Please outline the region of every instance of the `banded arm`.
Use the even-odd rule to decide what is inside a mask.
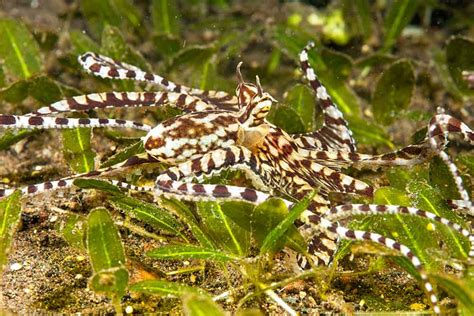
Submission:
[[[46,117],[48,116],[27,116],[5,115],[0,115],[0,128],[13,129],[70,129],[80,127],[91,128],[100,127],[126,128],[140,130],[148,132],[153,128],[148,125],[136,122],[118,119],[74,118]]]
[[[214,110],[222,110],[239,111],[238,98],[222,91],[207,91],[188,87],[174,83],[156,74],[150,73],[142,70],[138,67],[121,62],[116,61],[108,57],[91,52],[88,52],[78,57],[78,61],[86,71],[101,78],[140,81],[155,84],[170,92],[183,93],[197,97],[207,104],[214,106]]]
[[[48,106],[43,107],[27,115],[31,116],[36,115],[47,115],[59,113],[74,112],[81,112],[96,109],[121,108],[138,107],[158,107],[167,105],[181,109],[185,112],[192,112],[213,110],[215,107],[207,103],[198,98],[185,93],[167,92],[106,92],[104,93],[95,93],[67,98],[56,102]]]
[[[324,122],[322,127],[318,130],[314,132],[305,134],[294,135],[295,140],[305,147],[312,148],[316,148],[324,150],[331,149],[339,149],[351,152],[356,152],[356,145],[351,132],[346,121],[336,105],[332,100],[326,89],[317,77],[315,72],[309,63],[308,57],[308,53],[315,45],[311,41],[301,52],[299,56],[301,68],[311,87],[314,91],[316,100],[320,105],[323,112],[323,118]]]

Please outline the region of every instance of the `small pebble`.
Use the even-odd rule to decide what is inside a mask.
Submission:
[[[76,274],[75,277],[76,280],[79,280],[83,278],[83,275],[81,274]]]
[[[52,222],[52,223],[57,221],[58,217],[57,215],[52,215],[50,218],[50,222]]]
[[[11,271],[15,271],[19,270],[24,266],[20,263],[14,263],[10,265],[10,269]]]
[[[134,310],[132,306],[126,306],[125,311],[126,314],[132,314]]]
[[[299,294],[300,299],[304,299],[307,295],[307,293],[303,291],[300,291]]]

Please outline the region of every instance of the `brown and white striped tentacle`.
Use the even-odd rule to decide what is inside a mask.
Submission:
[[[34,116],[0,115],[0,128],[19,129],[68,129],[80,127],[92,128],[95,127],[112,127],[127,128],[146,131],[150,131],[152,127],[148,125],[136,122],[118,119],[74,118],[62,118],[56,117]]]
[[[321,185],[320,193],[338,192],[343,193],[357,194],[362,196],[373,197],[373,187],[360,180],[351,177],[340,172],[312,161],[304,159],[300,162],[302,167],[301,171],[307,175],[306,180],[313,185],[317,184]]]
[[[393,250],[396,250],[409,260],[417,270],[420,275],[424,290],[427,294],[435,314],[442,314],[438,303],[438,299],[431,284],[419,258],[412,252],[410,248],[390,238],[378,234],[360,230],[352,230],[334,223],[323,218],[321,218],[319,224],[331,232],[335,233],[342,239],[374,242]]]
[[[144,71],[137,67],[126,63],[116,61],[108,57],[91,52],[88,52],[78,57],[78,61],[86,71],[101,78],[125,80],[132,80],[146,82],[159,85],[164,89],[171,92],[184,93],[200,98],[203,101],[214,106],[216,110],[228,110],[239,111],[238,98],[222,91],[206,91],[192,88],[174,83],[158,75]]]
[[[212,110],[214,106],[210,105],[198,98],[185,93],[167,92],[107,92],[103,93],[96,93],[72,97],[70,97],[39,109],[32,113],[25,115],[46,115],[58,113],[86,111],[96,109],[136,107],[155,107],[168,105],[174,107],[180,108],[185,112],[192,112]]]
[[[310,84],[316,95],[316,98],[322,109],[324,117],[324,122],[323,127],[313,133],[298,135],[294,139],[300,138],[300,143],[309,145],[309,148],[318,148],[325,149],[329,148],[340,149],[344,149],[352,152],[356,151],[355,141],[352,136],[352,133],[337,106],[332,100],[325,87],[319,80],[315,73],[314,69],[310,66],[308,58],[308,52],[314,47],[314,43],[310,42],[301,52],[299,56],[302,70]]]
[[[439,141],[437,136],[442,135],[445,137],[452,133],[458,133],[462,135],[466,142],[467,142],[474,146],[474,133],[466,124],[447,114],[439,114],[431,119],[428,129],[428,137],[431,147],[435,150],[440,147]],[[473,211],[474,207],[471,201],[467,190],[464,188],[462,179],[459,174],[457,167],[451,160],[448,154],[441,150],[438,154],[441,159],[446,163],[453,177],[458,191],[467,208]]]
[[[439,216],[433,213],[424,211],[417,208],[394,205],[359,204],[345,204],[347,205],[334,206],[325,214],[321,216],[331,221],[337,221],[357,215],[362,215],[371,214],[375,215],[390,214],[404,214],[428,219],[445,225],[455,230],[465,237],[468,238],[471,244],[471,248],[469,254],[470,257],[474,257],[474,235],[462,226],[447,219]]]
[[[78,62],[80,63],[84,70],[96,76],[107,79],[131,80],[148,82],[159,85],[165,90],[179,93],[182,92],[191,92],[193,89],[189,87],[183,86],[170,81],[158,75],[144,71],[138,67],[125,63],[113,60],[112,58],[91,52],[88,52],[78,57]]]
[[[452,209],[455,210],[459,210],[468,214],[472,216],[474,216],[474,209],[469,207],[474,204],[474,202],[471,200],[470,202],[466,203],[466,201],[462,200],[456,200],[448,199],[447,202],[448,206]]]
[[[53,191],[59,189],[69,188],[73,186],[73,179],[60,179],[62,180],[49,181],[39,184],[30,185],[22,188],[14,188],[0,189],[0,199],[8,196],[12,194],[17,190],[20,190],[22,195],[30,195],[42,193],[48,191]]]
[[[300,231],[308,230],[312,235],[309,239],[307,246],[307,251],[311,259],[311,263],[304,254],[297,254],[296,259],[298,265],[300,269],[305,270],[311,269],[313,265],[318,266],[326,266],[331,264],[334,254],[337,249],[338,236],[326,230],[321,228],[321,231],[315,231],[315,227],[310,227],[306,224],[300,227]]]
[[[12,188],[0,189],[0,198],[8,196],[12,194],[17,190],[20,190],[23,195],[34,195],[43,193],[49,191],[54,191],[60,189],[66,189],[72,187],[75,179],[84,178],[95,178],[108,173],[125,168],[151,163],[156,163],[159,161],[149,155],[142,154],[132,156],[120,163],[112,166],[95,170],[90,172],[72,175],[56,180],[48,181],[41,183],[34,184],[19,188]]]
[[[254,186],[260,189],[268,189],[267,185],[260,175],[265,172],[261,168],[259,161],[256,158],[247,148],[238,146],[231,146],[228,148],[215,150],[205,154],[201,157],[180,163],[176,166],[168,168],[168,169],[156,177],[156,182],[171,180],[176,181],[187,181],[195,178],[200,181],[206,176],[210,176],[218,174],[225,170],[244,170]]]
[[[359,169],[364,168],[375,169],[382,166],[411,166],[425,161],[434,154],[433,150],[426,139],[425,141],[418,144],[410,145],[398,150],[392,152],[376,155],[363,154],[341,150],[336,150],[332,149],[326,150],[299,148],[298,153],[304,157],[313,160],[322,165],[338,170],[352,166]],[[444,146],[444,142],[440,141],[440,146]],[[444,147],[440,147],[436,152],[439,152]]]

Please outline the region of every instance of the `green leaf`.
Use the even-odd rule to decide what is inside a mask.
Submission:
[[[73,247],[81,249],[85,249],[84,238],[86,234],[87,224],[86,219],[84,216],[76,214],[70,214],[67,218],[64,224],[60,228],[59,230],[65,240]]]
[[[121,242],[119,233],[114,223],[107,210],[103,208],[98,208],[91,211],[87,220],[87,247],[92,266],[95,273],[91,281],[91,285],[95,291],[109,293],[113,296],[123,296],[128,283],[128,273],[125,267],[125,255],[123,246]]]
[[[216,83],[217,71],[215,57],[216,50],[214,47],[204,46],[191,46],[182,50],[173,57],[171,68],[176,71],[182,69],[190,74],[188,81],[190,85],[199,87],[201,89],[210,89],[217,88]]]
[[[180,236],[186,240],[185,236],[182,235],[180,231],[182,226],[177,220],[166,211],[159,208],[152,204],[121,194],[117,194],[110,198],[112,204],[129,215],[142,221],[150,225],[155,229],[160,229]]]
[[[446,52],[440,49],[433,49],[431,61],[432,60],[437,73],[437,76],[444,87],[449,93],[457,99],[463,100],[463,93],[459,89],[457,85],[454,81],[452,76],[449,70],[446,60]]]
[[[365,144],[369,146],[386,146],[391,149],[395,149],[395,146],[392,142],[389,137],[384,130],[380,127],[372,123],[361,119],[357,118],[355,119],[348,119],[349,123],[348,125],[358,143]]]
[[[90,33],[91,34],[97,36],[101,34],[106,25],[110,25],[119,27],[122,26],[129,26],[138,29],[142,23],[142,19],[136,7],[132,4],[130,0],[103,0],[99,1],[91,0],[80,0],[80,6],[81,10],[87,21]]]
[[[150,66],[137,50],[131,47],[125,40],[121,31],[117,27],[106,25],[103,30],[102,34],[101,47],[101,52],[106,55],[118,61],[125,62],[136,66],[147,71],[150,71]]]
[[[0,57],[4,62],[3,68],[7,71],[9,77],[20,79],[26,79],[30,77],[41,70],[41,62],[40,53],[38,45],[24,24],[18,21],[11,19],[0,19],[0,42]]]
[[[30,96],[31,96],[35,99],[43,104],[49,104],[59,100],[63,97],[63,94],[60,86],[57,82],[50,78],[46,76],[38,76],[31,79],[30,82],[28,91]]]
[[[112,156],[108,158],[105,162],[101,164],[100,168],[105,168],[116,165],[127,160],[129,158],[135,155],[138,155],[144,152],[143,141],[140,140],[118,152]]]
[[[161,0],[152,0],[151,7],[151,13],[153,25],[156,32],[161,33],[168,34],[179,35],[180,29],[180,23],[177,5],[177,1]]]
[[[460,197],[453,177],[447,165],[439,156],[435,156],[430,162],[429,169],[430,178],[430,182],[435,188],[439,190],[440,194],[446,199],[459,199]]]
[[[88,228],[87,231],[87,243],[88,251],[94,271],[98,272],[102,270],[106,270],[112,268],[121,267],[125,265],[125,256],[123,246],[121,242],[119,233],[108,211],[103,208],[98,208],[91,211],[87,219]]]
[[[291,107],[283,105],[275,105],[272,109],[268,116],[268,120],[277,126],[281,128],[290,134],[300,133],[304,133],[306,131],[305,126],[299,114]]]
[[[393,62],[396,61],[396,57],[392,55],[378,52],[366,56],[362,56],[361,58],[356,61],[355,65],[359,68],[363,69],[369,67],[371,67],[382,66]]]
[[[43,104],[49,104],[59,100],[66,94],[68,95],[72,94],[76,95],[80,92],[74,88],[64,85],[46,76],[38,75],[25,80],[20,80],[7,87],[0,90],[0,99],[4,100],[11,103],[19,103],[30,96]]]
[[[403,111],[407,109],[410,104],[415,85],[415,75],[411,63],[406,60],[399,60],[391,65],[379,78],[374,93],[372,103],[372,107],[375,119],[382,124],[391,124]]]
[[[351,73],[353,65],[352,59],[347,55],[343,53],[326,48],[322,48],[320,52],[322,60],[326,68],[331,70],[331,74],[333,77],[341,82],[347,79]]]
[[[285,103],[289,105],[296,112],[303,123],[306,132],[312,131],[314,127],[315,107],[315,98],[312,91],[307,85],[298,84],[289,90],[285,99]],[[278,114],[279,117],[283,114]]]
[[[224,213],[220,203],[214,202],[197,202],[197,211],[202,223],[203,230],[205,230],[208,236],[213,239],[214,243],[229,252],[242,257],[246,255],[249,249],[250,238],[250,234],[227,217]]]
[[[226,315],[219,305],[212,300],[209,296],[205,295],[200,295],[193,293],[188,293],[183,296],[183,314],[187,316],[224,316]]]
[[[110,0],[112,4],[116,9],[121,19],[126,21],[128,25],[132,26],[135,29],[141,29],[143,22],[143,18],[141,14],[133,0]]]
[[[159,208],[152,204],[124,195],[117,187],[106,181],[91,179],[78,179],[74,181],[74,185],[84,189],[96,189],[113,194],[110,200],[113,205],[126,213],[130,216],[138,219],[150,225],[154,228],[163,230],[170,233],[176,234],[186,241],[189,240],[181,232],[182,224],[178,221],[166,211]]]
[[[229,254],[213,249],[205,248],[197,246],[189,245],[168,245],[147,252],[146,255],[153,258],[158,259],[171,259],[178,260],[199,259],[203,259],[219,261],[223,261],[238,260],[239,257]]]
[[[72,46],[74,47],[74,55],[79,55],[90,51],[95,52],[99,52],[99,45],[88,36],[82,32],[76,30],[72,30],[69,34]]]
[[[416,165],[409,169],[400,166],[391,168],[388,170],[386,175],[389,181],[391,186],[398,189],[402,191],[406,191],[407,185],[412,179],[416,179],[420,180],[429,181],[429,175],[428,170],[419,165]]]
[[[279,70],[278,69],[281,64],[281,51],[276,49],[273,49],[268,62],[267,67],[267,75],[272,75],[275,71]]]
[[[38,134],[41,130],[20,130],[18,131],[6,131],[0,138],[0,151],[5,150],[9,148],[13,145],[22,140],[32,135]]]
[[[134,136],[130,136],[130,134],[128,131],[113,129],[106,129],[102,130],[103,135],[111,140],[117,144],[130,146],[139,142],[140,141],[140,137]],[[152,114],[155,115],[155,113]]]
[[[21,191],[17,191],[11,195],[0,200],[0,275],[3,270],[5,266],[8,261],[8,255],[13,237],[15,231],[19,223],[21,214],[21,204],[20,200],[21,196]]]
[[[309,41],[315,41],[315,38],[309,33],[304,32],[298,28],[290,28],[285,25],[281,25],[276,28],[272,38],[275,40],[275,47],[296,60],[299,54]],[[316,64],[321,64],[322,60],[316,55]]]
[[[470,153],[461,153],[456,157],[456,161],[465,166],[470,174],[474,174],[474,154]],[[0,147],[1,149],[1,145]]]
[[[408,185],[407,189],[413,196],[412,200],[415,206],[423,210],[434,213],[439,216],[444,217],[463,226],[463,221],[458,217],[454,211],[450,210],[446,204],[444,199],[437,190],[428,185],[427,181],[422,179],[413,179]],[[435,225],[440,234],[437,238],[445,244],[450,252],[450,256],[455,256],[459,258],[467,258],[469,246],[469,244],[466,238],[444,225]],[[417,229],[414,226],[413,229]]]
[[[166,296],[180,297],[185,294],[190,293],[207,294],[204,290],[197,288],[163,280],[149,280],[136,283],[130,286],[130,291],[152,294],[156,294]]]
[[[166,208],[174,211],[189,227],[191,231],[194,236],[198,241],[202,247],[212,249],[218,249],[214,243],[206,233],[201,228],[198,221],[191,210],[182,202],[174,199],[169,200],[165,200],[164,203]]]
[[[401,242],[410,247],[417,256],[425,263],[430,263],[423,250],[429,247],[436,247],[435,243],[431,242],[432,238],[429,233],[429,232],[422,229],[413,230],[412,227],[427,227],[423,220],[405,215],[394,215],[394,220],[384,220],[382,225],[386,233],[393,236],[394,239]],[[383,187],[375,191],[374,200],[374,204],[389,205],[393,205],[410,206],[410,199],[404,192],[394,188],[388,187]]]
[[[263,254],[268,252],[272,252],[277,251],[280,243],[279,242],[288,230],[293,224],[296,219],[306,210],[309,204],[312,200],[316,194],[316,190],[304,196],[306,197],[293,206],[287,216],[274,228],[270,232],[265,238],[260,249],[260,253]]]
[[[263,242],[272,229],[274,229],[279,223],[285,219],[288,214],[288,210],[285,204],[279,199],[274,198],[264,202],[256,207],[242,207],[242,203],[227,203],[225,209],[225,213],[240,226],[250,231],[253,237],[257,242],[258,245],[262,245]],[[306,242],[295,226],[290,226],[285,234],[285,238],[280,240],[279,246],[283,247],[286,243],[288,247],[303,253],[306,249]]]
[[[120,189],[114,185],[109,182],[101,180],[93,179],[77,179],[72,183],[76,186],[83,189],[95,189],[103,191],[110,193],[115,194],[121,193]]]
[[[201,74],[198,87],[202,90],[211,90],[215,88],[216,88],[216,82],[218,82],[216,79],[218,75],[217,72],[217,63],[214,58],[211,57],[203,64],[200,71],[195,73],[197,74],[199,73]]]
[[[466,312],[465,315],[474,315],[474,294],[472,286],[468,281],[458,279],[446,274],[438,274],[434,275],[430,275],[430,278],[433,278],[439,286],[443,288],[447,293],[454,297],[461,303],[463,308]]]
[[[154,36],[153,37],[154,48],[160,53],[164,56],[170,58],[176,54],[181,48],[182,47],[182,43],[180,40],[173,36],[168,34],[158,34]]]
[[[28,97],[28,93],[29,83],[27,80],[19,80],[8,86],[1,89],[0,92],[0,99],[12,103],[19,103]]]
[[[372,19],[369,1],[367,0],[343,0],[343,9],[345,18],[353,27],[352,31],[353,33],[361,35],[364,39],[368,39],[372,34]]]
[[[95,153],[92,151],[90,142],[92,136],[91,129],[85,128],[76,128],[74,129],[66,130],[62,131],[63,148],[63,152],[65,159],[73,170],[78,173],[84,173],[94,170],[94,161]]]
[[[474,96],[474,90],[469,88],[467,82],[463,80],[462,71],[469,70],[474,70],[474,59],[472,55],[474,48],[474,41],[470,39],[462,37],[454,37],[449,40],[446,49],[446,63],[452,79],[459,90],[463,94],[469,96]]]
[[[252,218],[255,206],[248,203],[236,201],[223,202],[223,210],[226,215],[233,221],[241,227],[248,231],[252,231]]]
[[[419,4],[419,0],[393,0],[388,10],[384,22],[384,30],[385,36],[383,46],[384,51],[390,50],[405,27],[409,23],[416,12]]]

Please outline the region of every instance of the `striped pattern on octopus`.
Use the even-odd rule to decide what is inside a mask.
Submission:
[[[237,98],[223,91],[209,91],[187,87],[168,80],[156,74],[144,71],[137,67],[122,62],[118,62],[108,57],[91,52],[88,52],[78,57],[78,60],[84,70],[92,74],[105,79],[109,79],[130,80],[147,82],[158,85],[167,91],[179,93],[183,93],[194,96],[207,103],[213,104],[216,109],[231,110],[235,111],[239,109]]]
[[[68,98],[54,103],[50,105],[34,111],[31,115],[46,115],[59,113],[89,111],[89,110],[115,108],[140,107],[155,107],[168,105],[182,109],[185,112],[200,112],[214,109],[214,107],[198,98],[184,93],[166,92],[106,92],[104,93],[95,93]]]

